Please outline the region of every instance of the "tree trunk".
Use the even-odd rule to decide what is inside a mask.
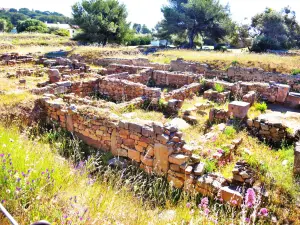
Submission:
[[[103,46],[106,46],[108,41],[108,39],[106,37],[103,42]]]
[[[189,48],[192,48],[190,49],[194,48],[194,40],[195,36],[194,31],[191,31],[189,35],[188,34],[189,38],[188,36],[189,40]]]

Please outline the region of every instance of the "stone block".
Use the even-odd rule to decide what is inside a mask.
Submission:
[[[141,153],[135,150],[131,149],[129,149],[128,152],[128,157],[133,160],[137,162],[141,162]]]
[[[246,102],[238,101],[233,101],[235,102],[231,102],[228,107],[228,114],[231,116],[238,117],[236,118],[244,119],[247,115],[248,111],[250,107],[250,104]]]
[[[204,174],[205,170],[205,164],[201,162],[201,163],[196,164],[194,167],[194,174],[198,176],[202,176]]]
[[[164,145],[160,144],[155,144],[154,147],[154,170],[159,174],[164,173],[162,174],[166,174],[168,172],[169,168],[169,155],[171,155],[173,151],[172,149],[168,149],[168,147]]]
[[[289,85],[279,84],[276,86],[278,87],[278,91],[276,99],[276,102],[283,103],[284,103],[288,95],[290,88],[290,86]]]
[[[236,187],[232,187],[226,186],[220,188],[220,197],[225,201],[231,204],[232,205],[236,206],[240,206],[241,205],[243,201],[243,197],[239,191],[238,192]],[[233,204],[233,203],[235,200],[237,204]]]
[[[181,154],[173,154],[169,156],[169,162],[173,164],[181,165],[187,161],[188,160],[188,156]]]

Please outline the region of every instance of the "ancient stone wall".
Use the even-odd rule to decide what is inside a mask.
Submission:
[[[275,143],[275,144],[282,143],[283,140],[288,140],[292,138],[288,131],[287,127],[281,123],[276,122],[276,123],[271,122],[263,120],[255,119],[254,120],[250,119],[248,121],[247,119],[247,124],[248,128],[253,135],[259,138],[268,142]]]
[[[140,83],[135,83],[127,80],[123,80],[112,78],[106,78],[104,79],[100,79],[99,82],[99,93],[103,95],[105,95],[112,99],[116,101],[127,101],[143,96],[147,98],[152,99],[154,98],[159,99],[161,96],[161,89],[159,88],[153,88],[147,87],[147,86]]]
[[[155,70],[152,74],[152,78],[154,81],[156,86],[166,86],[175,88],[179,88],[185,85],[188,85],[197,81],[198,79],[199,81],[199,76],[195,74],[190,73],[170,72],[166,71],[162,71]]]
[[[172,91],[168,93],[164,96],[166,100],[172,99],[185,100],[185,99],[195,95],[196,94],[201,90],[202,85],[199,83],[193,83],[189,85],[186,85],[178,89]]]
[[[170,69],[171,71],[175,71],[190,72],[200,74],[204,74],[208,69],[208,68],[207,64],[203,64],[194,62],[189,62],[182,60],[178,59],[180,60],[175,60],[171,61],[170,65]]]
[[[49,119],[56,121],[63,127],[72,132],[85,142],[90,145],[102,150],[111,151],[113,155],[126,158],[131,160],[142,169],[149,173],[154,173],[158,175],[167,175],[168,181],[178,188],[183,188],[189,191],[196,191],[205,195],[214,196],[221,190],[222,194],[229,195],[224,188],[228,186],[230,182],[220,175],[215,173],[205,173],[205,163],[201,162],[199,156],[193,153],[193,148],[185,144],[182,133],[175,127],[157,122],[139,120],[134,122],[129,120],[124,120],[108,111],[92,106],[68,104],[59,100],[55,100],[50,97],[45,96],[41,101]],[[237,148],[241,141],[233,141],[233,148]],[[238,191],[230,193],[233,196],[237,195],[242,197]]]

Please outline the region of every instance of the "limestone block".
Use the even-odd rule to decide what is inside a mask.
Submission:
[[[232,187],[224,186],[226,187],[221,187],[220,192],[220,196],[224,201],[228,202],[232,205],[236,205],[239,206],[241,205],[243,201],[243,197],[240,192],[238,192],[236,187]],[[238,204],[233,204],[233,201],[236,201],[237,203]]]
[[[168,149],[168,147],[164,145],[160,144],[155,144],[154,147],[154,170],[159,174],[164,173],[165,175],[168,171],[169,169],[169,155],[171,155],[173,151],[172,149]]]
[[[173,154],[169,156],[169,162],[173,164],[181,165],[187,161],[188,160],[188,156],[181,154]]]
[[[279,84],[276,86],[278,87],[278,91],[276,99],[276,102],[283,103],[284,103],[288,95],[290,88],[290,86],[289,85]]]
[[[131,149],[129,149],[128,152],[128,157],[133,160],[137,162],[141,162],[141,153],[135,150]]]
[[[238,118],[243,119],[247,116],[248,111],[250,107],[250,104],[246,102],[238,101],[233,101],[235,102],[231,102],[228,107],[228,114]]]

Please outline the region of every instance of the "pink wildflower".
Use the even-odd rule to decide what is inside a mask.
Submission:
[[[265,208],[261,208],[259,214],[260,216],[267,217],[268,215],[268,210]]]
[[[246,205],[250,208],[254,206],[256,201],[256,197],[255,192],[252,188],[249,188],[247,191],[246,195],[245,200]]]
[[[206,197],[202,199],[201,202],[200,207],[204,208],[208,208],[207,207],[209,203],[209,201],[207,197]]]
[[[187,203],[186,206],[187,208],[191,208],[191,204],[189,203]]]

